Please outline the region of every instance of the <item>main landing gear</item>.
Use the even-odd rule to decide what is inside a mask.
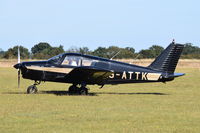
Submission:
[[[37,93],[38,89],[37,89],[36,85],[38,85],[42,82],[40,81],[35,81],[35,83],[27,88],[27,94],[33,94]]]
[[[81,84],[79,88],[77,84],[73,84],[73,85],[69,87],[68,92],[70,94],[74,94],[83,95],[87,95],[88,93],[88,88],[86,88],[86,84]]]

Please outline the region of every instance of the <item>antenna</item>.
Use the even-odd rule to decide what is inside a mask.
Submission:
[[[134,58],[136,59],[141,55],[139,54]]]
[[[121,51],[122,50],[118,51],[115,55],[110,58],[110,60],[111,60],[121,52]]]
[[[172,43],[175,44],[175,39],[173,39]]]

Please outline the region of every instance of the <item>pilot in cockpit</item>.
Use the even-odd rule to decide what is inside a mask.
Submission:
[[[72,66],[77,66],[77,64],[76,60],[75,60],[71,58],[69,60],[69,65]]]

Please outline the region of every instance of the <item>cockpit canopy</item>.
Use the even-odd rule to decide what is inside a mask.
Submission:
[[[106,62],[101,60],[95,59],[91,57],[88,56],[87,58],[86,56],[79,54],[60,54],[58,55],[53,57],[48,60],[50,62],[57,65],[68,66],[76,67],[77,66],[95,66],[107,68],[109,67],[109,63]]]

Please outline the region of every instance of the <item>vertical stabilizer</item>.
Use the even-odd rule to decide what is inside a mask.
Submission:
[[[176,67],[181,54],[184,47],[184,45],[180,44],[175,44],[175,42],[173,42],[156,58],[148,67],[152,69],[161,71],[169,73],[174,73]]]

